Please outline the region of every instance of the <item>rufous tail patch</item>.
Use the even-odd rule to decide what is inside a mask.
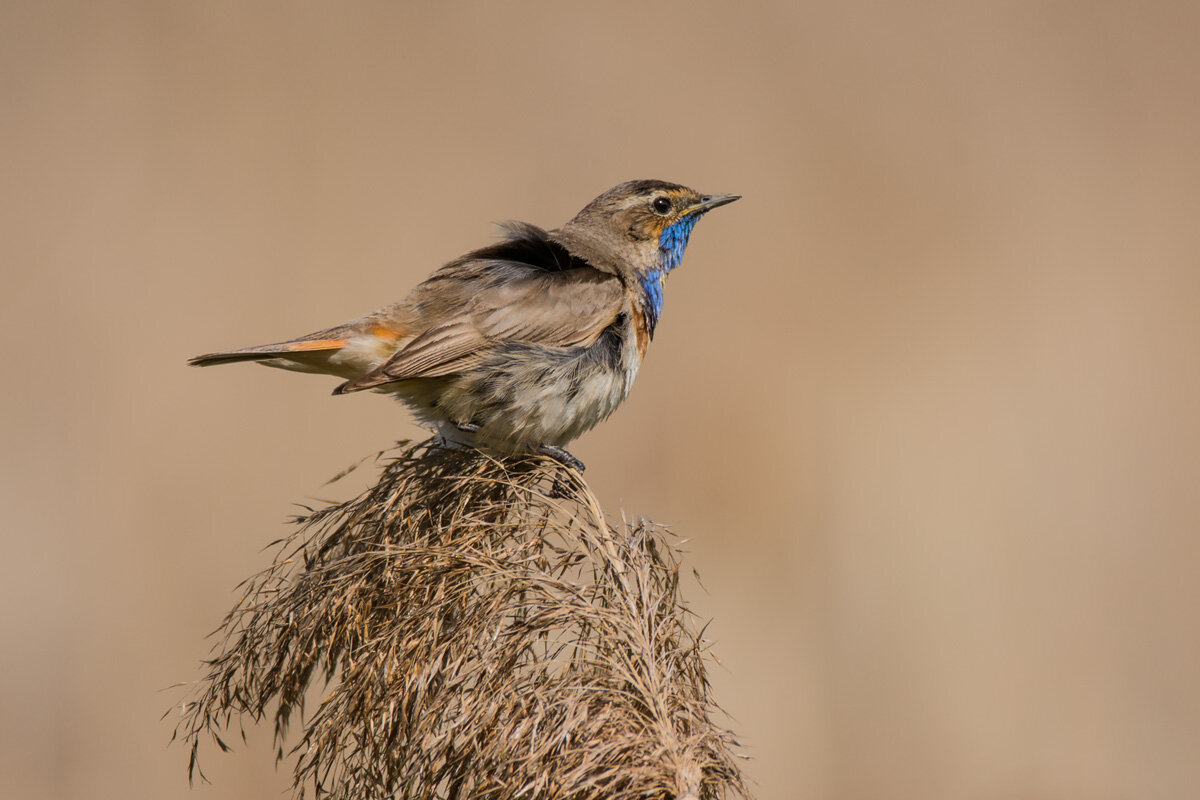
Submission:
[[[298,352],[337,349],[346,346],[347,342],[341,339],[327,339],[325,340],[317,340],[303,341],[291,343],[286,346],[286,352]]]

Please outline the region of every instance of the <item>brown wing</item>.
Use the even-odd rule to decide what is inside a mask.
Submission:
[[[363,377],[343,384],[334,391],[338,394],[370,388],[397,381],[451,375],[478,365],[489,353],[508,342],[524,342],[557,347],[590,346],[617,317],[625,300],[625,290],[617,277],[588,268],[548,272],[484,286],[463,305],[416,336],[383,365]]]

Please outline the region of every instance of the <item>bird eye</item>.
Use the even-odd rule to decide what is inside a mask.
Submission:
[[[652,207],[656,213],[665,215],[671,210],[671,201],[666,197],[661,196],[654,199],[652,203]]]

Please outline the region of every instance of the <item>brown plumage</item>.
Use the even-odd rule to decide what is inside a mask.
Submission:
[[[199,356],[189,362],[199,367],[247,360],[296,371],[331,374],[346,379],[335,391],[336,395],[368,389],[392,393],[412,408],[419,420],[449,438],[511,452],[534,448],[558,449],[610,415],[628,394],[661,310],[662,280],[679,263],[694,221],[709,210],[738,198],[732,195],[704,196],[680,185],[657,181],[632,181],[605,192],[560,229],[548,231],[522,223],[507,224],[503,241],[468,254],[438,269],[403,300],[348,323],[285,342]]]

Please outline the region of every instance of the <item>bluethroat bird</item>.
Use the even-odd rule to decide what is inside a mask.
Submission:
[[[509,453],[536,450],[582,471],[582,464],[562,448],[612,414],[628,394],[662,313],[664,280],[680,263],[695,222],[708,211],[740,198],[734,194],[704,195],[681,185],[655,180],[638,180],[620,184],[597,197],[561,228],[549,231],[524,223],[506,223],[503,241],[469,253],[441,267],[402,300],[353,321],[283,342],[197,356],[188,363],[203,366],[248,361],[295,371],[335,375],[344,379],[334,395],[370,389],[393,394],[412,409],[419,421],[449,441]]]

